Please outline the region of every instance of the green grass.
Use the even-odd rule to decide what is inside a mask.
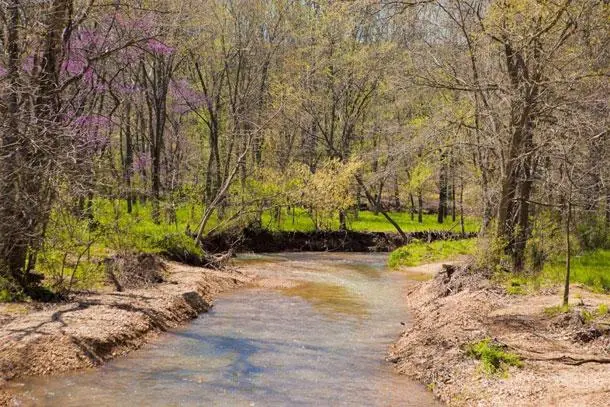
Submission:
[[[463,239],[465,240],[445,241],[437,241],[430,243],[418,242],[414,242],[399,248],[391,253],[388,260],[388,265],[393,268],[401,266],[408,266],[412,267],[422,264],[430,263],[438,261],[454,259],[462,255],[466,255],[474,253],[476,246],[476,239]]]
[[[488,375],[505,375],[509,366],[520,367],[522,366],[522,362],[518,355],[506,351],[498,345],[494,343],[488,338],[481,341],[467,345],[466,348],[467,355],[481,361],[481,369]]]
[[[182,206],[176,209],[176,222],[168,223],[162,207],[162,222],[156,225],[152,219],[150,205],[135,204],[132,213],[128,215],[125,201],[119,202],[99,199],[93,202],[93,209],[94,224],[90,225],[88,219],[79,219],[69,212],[54,212],[50,223],[45,246],[38,256],[37,270],[46,275],[45,285],[55,290],[62,290],[74,276],[72,288],[79,289],[97,289],[105,283],[105,271],[99,260],[118,252],[170,253],[174,254],[194,253],[201,256],[201,251],[185,233],[188,224],[193,231],[202,213],[201,207]],[[210,222],[210,227],[214,227],[218,222],[214,216]]]
[[[190,253],[201,254],[184,232],[189,229],[194,233],[203,213],[202,205],[182,204],[175,208],[176,218],[170,223],[168,217],[168,208],[161,205],[161,224],[155,224],[152,219],[152,204],[135,203],[131,214],[127,214],[127,204],[122,200],[94,199],[92,207],[94,223],[90,225],[88,219],[77,219],[71,211],[55,212],[49,225],[47,243],[38,258],[37,269],[47,276],[46,283],[50,288],[60,290],[74,276],[73,288],[82,289],[96,288],[105,283],[105,271],[100,265],[100,260],[115,253],[123,252],[168,253]],[[272,230],[293,231],[311,231],[315,229],[312,219],[304,209],[296,208],[294,219],[284,208],[279,226],[270,211],[264,211],[262,218],[262,227]],[[386,232],[395,230],[382,215],[375,215],[371,212],[361,211],[358,220],[353,220],[348,224],[353,230]],[[408,213],[393,213],[394,218],[399,222],[406,232],[428,230],[450,230],[453,225],[449,223],[439,226],[434,215],[426,215],[422,224],[412,221]],[[332,229],[339,229],[338,216],[320,220],[323,225]],[[216,228],[222,229],[226,224],[220,225],[215,213],[208,223],[206,231]],[[469,219],[466,230],[473,231],[478,229],[478,222]],[[0,291],[0,301],[5,295]]]
[[[610,293],[610,250],[604,249],[585,252],[577,256],[572,256],[570,279],[571,283],[581,284],[598,293]],[[508,294],[515,295],[523,295],[536,292],[542,287],[550,287],[564,284],[565,280],[565,258],[557,257],[546,263],[541,273],[522,273],[524,274],[497,273],[495,277],[497,282],[504,285]]]
[[[595,291],[605,293],[610,293],[610,250],[603,249],[587,252],[580,255],[572,257],[570,279],[571,283],[579,283],[591,288]],[[542,279],[557,283],[562,283],[565,279],[565,258],[558,258],[546,264],[541,275]]]
[[[546,307],[543,311],[546,316],[550,317],[554,317],[561,314],[567,313],[569,312],[571,308],[568,304],[568,306],[561,305],[557,305],[557,306]]]
[[[306,210],[296,207],[294,217],[291,211],[282,210],[279,225],[270,212],[265,210],[262,217],[262,224],[264,228],[281,231],[315,231],[315,225],[313,220]],[[418,222],[416,215],[413,221],[409,212],[390,212],[389,214],[405,232],[432,231],[446,231],[461,232],[461,227],[459,221],[454,222],[449,219],[442,224],[438,223],[436,215],[424,215],[422,224]],[[394,226],[381,214],[376,215],[371,211],[359,211],[357,219],[352,215],[348,215],[348,228],[354,231],[385,232],[396,232]],[[319,223],[326,228],[332,230],[339,230],[338,215],[330,218],[319,219]],[[477,232],[480,228],[480,223],[476,218],[466,217],[465,222],[465,232]]]

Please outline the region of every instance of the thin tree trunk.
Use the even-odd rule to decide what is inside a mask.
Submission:
[[[411,220],[412,222],[414,219],[416,210],[415,206],[415,202],[414,197],[412,193],[409,193],[410,202],[411,206],[410,210]]]
[[[465,236],[465,228],[464,211],[463,200],[464,190],[464,186],[463,179],[461,179],[460,196],[460,218],[461,232],[462,236]]]
[[[447,214],[447,209],[448,207],[447,202],[448,196],[447,192],[448,184],[447,175],[447,171],[445,163],[445,152],[441,156],[441,167],[439,173],[439,195],[438,212],[437,219],[440,224],[444,223],[445,217]]]
[[[421,187],[418,191],[418,223],[422,224],[423,222],[423,193],[421,189]]]
[[[400,226],[393,220],[383,208],[379,206],[375,206],[377,204],[375,199],[370,193],[366,187],[361,177],[357,175],[356,179],[358,183],[362,189],[370,204],[374,205],[378,212],[380,212],[397,231],[403,240],[407,242],[407,236]]]
[[[566,272],[564,289],[563,298],[563,306],[566,307],[569,305],[570,277],[571,271],[571,249],[570,234],[571,212],[571,203],[568,199],[567,208],[566,233]]]
[[[339,230],[341,231],[345,231],[347,230],[347,226],[346,217],[345,211],[341,210],[339,212]]]

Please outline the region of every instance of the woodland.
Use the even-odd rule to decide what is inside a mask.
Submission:
[[[444,230],[458,233],[479,232],[475,252],[484,267],[512,275],[535,276],[554,266],[566,283],[565,302],[568,294],[571,267],[581,256],[597,256],[597,269],[581,275],[583,283],[603,292],[610,292],[610,105],[610,6],[603,0],[368,0],[346,1],[274,0],[115,0],[1,0],[0,11],[0,301],[65,295],[75,289],[89,289],[102,283],[104,258],[123,253],[185,253],[205,257],[202,241],[226,230],[265,229],[276,231],[385,231],[405,238],[412,230]]]

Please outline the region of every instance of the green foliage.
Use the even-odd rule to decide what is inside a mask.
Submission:
[[[190,264],[198,264],[202,263],[204,257],[204,253],[201,247],[195,243],[194,239],[183,233],[173,233],[165,234],[159,238],[154,238],[151,245],[160,252],[159,253],[171,259]]]
[[[582,249],[590,251],[597,249],[610,249],[610,231],[606,225],[605,217],[596,215],[591,216],[584,216],[577,225],[577,232],[578,240]]]
[[[7,302],[22,300],[24,296],[21,290],[10,278],[6,278],[0,275],[0,303]]]
[[[556,306],[546,307],[543,311],[545,315],[549,317],[553,317],[563,313],[566,313],[570,311],[571,307],[569,306],[562,305],[558,305]]]
[[[36,270],[45,274],[45,285],[57,293],[64,294],[75,288],[89,289],[99,286],[103,281],[103,274],[100,270],[98,260],[102,250],[103,229],[96,227],[87,212],[87,208],[65,209],[71,206],[65,205],[56,208],[52,213],[49,222],[44,246],[37,256]]]
[[[595,314],[592,312],[588,310],[585,309],[581,311],[581,317],[584,323],[587,324],[591,322],[595,318]]]
[[[510,257],[505,252],[506,243],[503,239],[495,237],[487,237],[479,239],[479,244],[478,244],[474,253],[475,263],[478,268],[486,268],[493,267],[494,272],[502,273],[510,268]]]
[[[309,212],[300,206],[281,213],[279,226],[272,211],[264,211],[262,217],[262,226],[270,230],[287,231],[315,231],[315,225]],[[407,212],[390,212],[389,214],[400,226],[405,232],[434,231],[452,231],[456,232],[460,230],[459,225],[448,222],[439,225],[436,215],[423,215],[423,223],[418,222],[417,217],[411,220],[411,214]],[[348,211],[348,227],[354,231],[360,231],[393,233],[397,231],[383,215],[368,211],[359,211],[357,217],[352,213]],[[324,218],[323,223],[329,226],[330,230],[339,230],[338,213],[331,213]],[[466,232],[477,232],[480,228],[480,221],[473,217],[466,217],[465,222]],[[294,218],[291,210],[294,209]]]
[[[431,243],[427,243],[416,241],[397,249],[390,254],[388,261],[389,267],[395,268],[401,266],[415,266],[436,261],[453,259],[459,256],[472,254],[476,246],[476,239],[467,239],[463,240],[437,241]]]
[[[437,215],[423,215],[423,223],[419,223],[415,215],[415,219],[411,219],[411,214],[407,212],[390,212],[389,214],[401,227],[406,232],[429,231],[447,231],[460,232],[459,222],[454,223],[450,222],[439,224],[437,220]],[[359,213],[358,219],[353,220],[351,223],[352,230],[359,231],[395,232],[394,227],[380,214],[375,215],[372,211],[364,211]],[[476,218],[468,217],[465,220],[465,228],[466,232],[477,232],[480,228],[480,220]]]
[[[603,249],[593,251],[585,252],[580,255],[572,257],[571,270],[571,282],[583,284],[597,292],[610,293],[610,250]],[[557,283],[561,283],[565,277],[565,257],[556,257],[546,264],[541,277],[546,280]]]
[[[516,278],[511,278],[508,282],[506,289],[508,294],[515,295],[522,295],[526,294],[525,285],[527,283],[522,280],[524,279]]]
[[[0,290],[0,303],[6,302],[10,302],[15,300],[14,296],[8,289],[4,288],[3,288],[1,289]]]
[[[489,337],[484,340],[467,345],[466,348],[467,355],[481,361],[481,368],[485,373],[490,375],[505,374],[509,366],[522,367],[522,362],[518,355],[506,351],[499,345],[493,342]]]
[[[596,313],[601,317],[608,315],[609,312],[609,308],[607,304],[600,304],[597,308]]]

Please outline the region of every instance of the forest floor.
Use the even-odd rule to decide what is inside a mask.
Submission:
[[[10,396],[1,389],[12,379],[21,376],[49,374],[96,366],[108,360],[138,348],[157,334],[197,317],[199,313],[207,311],[211,306],[211,302],[218,293],[243,285],[250,281],[251,277],[232,269],[220,271],[188,266],[171,262],[166,264],[166,281],[150,287],[116,292],[103,292],[78,295],[69,302],[60,304],[0,304],[0,405],[10,404]]]
[[[388,359],[396,364],[398,371],[427,385],[439,399],[452,406],[606,406],[610,397],[610,296],[591,292],[582,286],[572,285],[572,306],[567,309],[556,306],[562,302],[559,286],[524,295],[508,295],[505,287],[491,277],[472,272],[466,267],[460,267],[452,273],[442,269],[440,264],[414,268],[403,268],[404,272],[418,274],[437,274],[432,280],[414,283],[406,295],[412,318],[408,328],[391,349]]]

